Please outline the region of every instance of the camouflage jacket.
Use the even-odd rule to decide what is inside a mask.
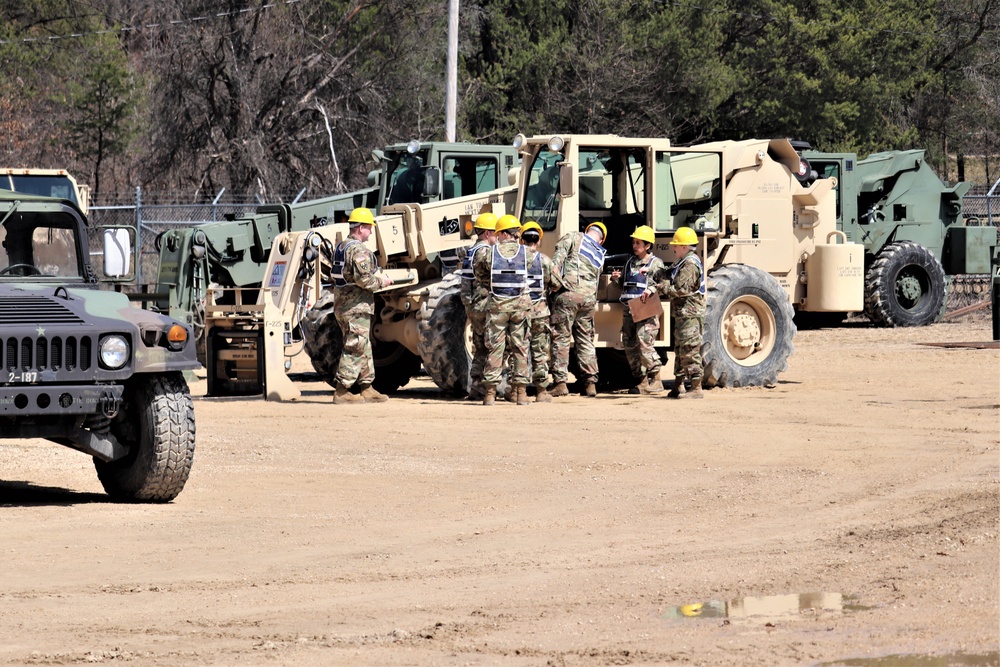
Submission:
[[[655,274],[655,288],[665,297],[671,300],[671,313],[673,317],[694,318],[704,318],[706,313],[706,296],[701,291],[704,278],[700,260],[695,251],[691,250],[671,268],[662,268]]]
[[[566,234],[557,242],[552,259],[556,274],[560,276],[565,289],[586,295],[596,297],[597,289],[602,267],[596,267],[580,254],[580,248],[584,232],[571,232]]]
[[[493,252],[499,252],[504,257],[509,258],[515,256],[522,246],[517,240],[509,239],[498,243],[488,252],[477,252],[472,262],[477,284],[485,287],[488,297],[487,312],[529,312],[532,306],[527,285],[518,296],[510,297],[497,296],[490,291],[492,280],[493,258]],[[534,258],[534,251],[525,248],[526,265],[530,266]]]
[[[373,253],[361,243],[354,243],[346,251],[345,265],[343,272],[347,285],[335,288],[335,312],[345,312],[358,309],[374,315],[374,291],[383,285],[376,259]]]

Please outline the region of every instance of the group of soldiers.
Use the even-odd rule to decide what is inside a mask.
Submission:
[[[493,406],[505,369],[510,387],[507,399],[519,405],[529,405],[528,384],[534,385],[534,402],[549,402],[568,393],[570,349],[576,347],[577,375],[583,396],[596,397],[598,377],[594,324],[599,279],[605,265],[607,228],[600,222],[590,223],[583,232],[570,232],[558,240],[551,259],[538,249],[544,232],[536,222],[521,223],[515,216],[484,212],[475,219],[476,241],[461,261],[461,297],[472,328],[473,352],[469,397]],[[664,297],[670,300],[674,322],[675,378],[670,398],[702,398],[702,362],[700,353],[705,313],[705,272],[696,252],[697,235],[688,227],[678,229],[669,245],[676,260],[669,269],[652,251],[656,236],[649,226],[640,226],[631,234],[633,254],[622,269],[611,274],[621,288],[621,299],[625,304],[621,336],[635,384],[632,392],[651,395],[664,391],[660,378],[661,362],[654,345],[659,332],[659,317],[653,313],[636,320],[629,306]],[[388,398],[373,388],[374,370],[369,334],[374,312],[374,292],[392,281],[379,271],[373,254],[363,245],[376,225],[370,210],[358,207],[349,215],[350,235],[334,249],[335,316],[343,331],[344,347],[336,378],[334,403],[383,402]]]

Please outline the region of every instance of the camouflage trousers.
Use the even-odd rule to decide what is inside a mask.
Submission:
[[[504,365],[505,354],[509,354],[509,383],[526,385],[529,381],[528,370],[528,325],[527,314],[523,312],[489,312],[487,316],[485,338],[485,345],[487,352],[483,382],[488,387],[495,387],[501,382]]]
[[[622,337],[625,353],[633,376],[637,381],[650,376],[658,377],[662,364],[658,353],[655,348],[655,342],[660,329],[659,317],[651,317],[637,323],[633,319],[630,311],[627,306],[623,311]]]
[[[487,355],[485,340],[485,333],[487,318],[487,314],[483,312],[470,311],[468,315],[472,332],[472,360],[470,370],[471,388],[482,384]]]
[[[545,316],[530,319],[529,332],[530,339],[531,381],[537,386],[543,386],[547,385],[552,344],[550,322],[550,316]]]
[[[370,331],[373,314],[365,309],[361,308],[342,312],[335,310],[335,315],[343,335],[343,348],[335,380],[346,387],[352,387],[355,383],[363,387],[369,385],[374,381],[375,373],[370,335]]]
[[[598,366],[594,342],[594,316],[597,298],[570,291],[565,291],[555,296],[551,305],[552,353],[551,368],[554,382],[568,382],[568,372],[570,347],[575,346],[581,377],[576,379],[596,382],[598,378]]]
[[[702,363],[701,348],[703,341],[703,330],[704,322],[703,318],[675,318],[673,334],[675,358],[674,369],[674,376],[679,379],[698,380],[702,378]]]

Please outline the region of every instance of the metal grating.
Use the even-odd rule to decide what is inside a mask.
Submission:
[[[9,373],[22,373],[28,371],[65,373],[85,372],[91,369],[96,362],[94,342],[92,336],[57,336],[50,338],[34,336],[0,338],[0,354],[0,367]]]

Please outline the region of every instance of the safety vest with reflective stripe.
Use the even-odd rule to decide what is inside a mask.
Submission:
[[[459,274],[462,280],[474,281],[474,271],[472,265],[472,261],[475,254],[480,248],[490,245],[484,241],[479,241],[470,248],[462,262],[461,269],[459,270]]]
[[[633,255],[627,262],[624,268],[623,275],[622,290],[620,301],[624,302],[641,296],[647,287],[647,276],[640,272],[639,259]]]
[[[699,257],[694,253],[690,253],[675,264],[671,273],[671,281],[673,281],[680,267],[688,260],[694,261],[698,267],[700,274],[700,285],[698,291],[702,295],[706,294],[706,280],[703,265]]]
[[[502,255],[499,244],[493,247],[491,279],[491,293],[498,297],[516,297],[522,294],[528,284],[528,276],[525,247],[522,245],[518,247],[518,252],[512,258],[507,258]]]
[[[579,251],[580,255],[587,259],[593,266],[599,269],[603,267],[606,249],[589,235],[583,234]]]
[[[544,298],[544,269],[542,261],[542,256],[540,252],[536,252],[531,266],[528,270],[528,285],[530,298],[532,302],[536,303],[540,301]]]

